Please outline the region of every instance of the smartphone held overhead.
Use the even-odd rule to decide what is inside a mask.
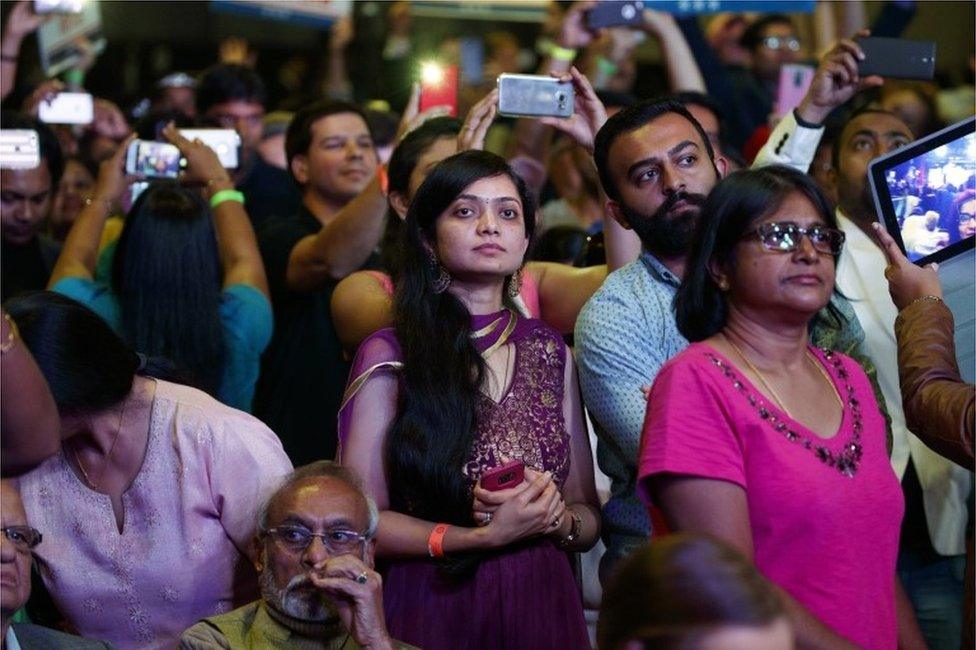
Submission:
[[[79,13],[83,10],[86,0],[34,0],[33,4],[34,12],[39,15],[48,14],[75,14]]]
[[[61,92],[54,96],[49,100],[42,101],[38,106],[38,118],[45,123],[60,124],[90,124],[94,118],[94,107],[92,95],[85,93]]]
[[[425,62],[421,68],[419,112],[443,105],[449,109],[448,115],[457,117],[458,70],[456,65],[442,65],[436,62]]]
[[[34,169],[40,165],[40,158],[39,137],[37,132],[33,130],[17,129],[0,129],[0,169]]]
[[[800,64],[785,64],[780,68],[780,72],[775,111],[777,116],[781,117],[787,115],[800,104],[807,92],[817,71],[814,67]]]
[[[216,152],[221,164],[225,169],[236,169],[239,165],[239,152],[241,144],[241,138],[234,129],[180,129],[180,134],[189,140],[199,140]]]
[[[903,39],[876,37],[863,37],[856,39],[865,56],[858,64],[858,73],[862,76],[876,75],[887,78],[929,80],[935,77],[936,43],[931,41],[916,41]]]
[[[177,178],[185,162],[178,148],[172,144],[153,141],[135,140],[129,146],[126,155],[126,165],[125,170],[127,174],[138,175],[148,178]]]
[[[604,0],[597,3],[593,8],[586,12],[586,19],[587,27],[592,30],[621,26],[640,26],[643,22],[643,12],[645,3],[640,1]]]
[[[498,106],[500,115],[519,117],[538,117],[549,116],[566,118],[572,116],[575,108],[573,87],[571,82],[544,76],[513,74],[501,74],[497,80],[499,95]]]

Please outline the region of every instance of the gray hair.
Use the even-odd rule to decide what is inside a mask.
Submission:
[[[295,484],[304,479],[318,477],[326,477],[335,479],[344,483],[360,495],[365,502],[368,510],[369,520],[368,527],[365,534],[368,539],[374,538],[378,527],[379,517],[378,509],[374,500],[364,489],[360,480],[352,470],[332,461],[320,460],[298,468],[283,478],[282,482],[266,501],[260,511],[258,519],[258,533],[262,534],[268,530],[269,526],[268,522],[271,505],[286,491],[292,488]]]

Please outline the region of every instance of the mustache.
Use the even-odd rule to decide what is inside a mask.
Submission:
[[[654,218],[666,216],[675,206],[679,202],[683,201],[690,205],[700,208],[705,204],[707,198],[704,194],[691,193],[684,191],[678,191],[669,195],[655,213]]]

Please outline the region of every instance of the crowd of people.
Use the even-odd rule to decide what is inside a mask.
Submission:
[[[530,66],[512,34],[489,34],[485,73],[534,72],[570,83],[575,99],[571,117],[505,118],[491,83],[463,85],[456,118],[443,106],[421,109],[419,84],[402,110],[360,101],[345,68],[352,22],[342,18],[329,34],[327,77],[317,98],[280,111],[254,67],[254,52],[234,41],[199,71],[169,71],[133,113],[100,96],[88,126],[47,125],[37,117],[40,104],[79,84],[81,69],[26,89],[15,84],[21,42],[43,22],[26,0],[8,10],[0,51],[2,128],[37,132],[39,163],[0,169],[2,465],[2,648],[590,648],[955,648],[973,646],[973,438],[976,392],[962,378],[936,267],[915,266],[879,222],[868,179],[869,162],[938,129],[961,89],[939,102],[929,88],[859,74],[860,36],[900,36],[918,7],[912,2],[886,2],[870,30],[859,4],[819,3],[816,72],[799,105],[784,114],[775,104],[780,69],[811,51],[790,15],[718,15],[707,23],[646,8],[638,24],[592,31],[586,18],[597,2],[552,3]],[[914,167],[888,182],[905,206],[904,221],[954,215],[955,238],[973,235],[976,192],[970,179],[933,189]],[[177,179],[134,174],[126,159],[144,140],[168,143],[184,162]],[[637,98],[635,48],[646,37],[659,42],[669,94]],[[389,4],[384,60],[401,60],[411,52],[409,3]],[[233,129],[241,142],[235,167],[184,128]],[[581,570],[580,556],[596,559],[598,571]]]

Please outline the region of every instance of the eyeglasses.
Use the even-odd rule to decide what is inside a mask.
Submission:
[[[321,533],[314,533],[304,527],[298,526],[277,526],[264,532],[282,546],[291,551],[298,552],[304,551],[316,537],[320,538],[327,550],[336,555],[352,554],[359,550],[360,546],[369,539],[367,535],[346,529],[334,529]]]
[[[786,253],[796,251],[800,244],[801,237],[805,235],[810,241],[816,251],[836,256],[840,254],[845,240],[845,233],[841,230],[819,225],[815,225],[804,228],[793,222],[767,222],[755,229],[746,233],[745,236],[758,236],[764,248],[771,251]]]
[[[799,40],[795,37],[786,37],[770,36],[762,39],[761,44],[767,48],[773,50],[777,50],[788,49],[794,52],[799,51],[801,44]]]
[[[35,529],[29,526],[10,526],[8,527],[3,527],[2,531],[5,537],[19,550],[27,552],[36,547],[42,540],[42,534]]]

